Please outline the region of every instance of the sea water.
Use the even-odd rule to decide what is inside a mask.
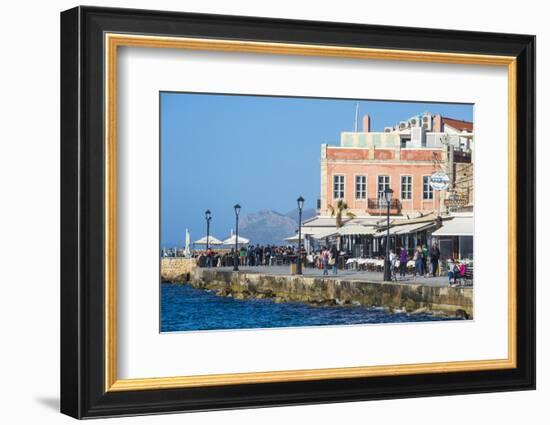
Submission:
[[[277,303],[268,299],[251,299],[239,300],[228,297],[217,296],[214,292],[195,288],[185,284],[178,284],[162,283],[161,288],[161,332],[209,330],[268,328],[332,325],[342,325],[434,321],[451,320],[429,314],[419,314],[391,313],[382,308],[347,307],[320,307],[294,302]]]

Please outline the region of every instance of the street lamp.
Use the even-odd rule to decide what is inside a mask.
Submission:
[[[238,221],[241,207],[238,203],[234,205],[234,210],[236,219],[236,223],[235,230],[236,228],[235,237],[235,245],[234,264],[233,271],[238,271],[239,269],[238,264],[239,260],[238,243]]]
[[[206,245],[206,251],[208,251],[209,247],[209,240],[210,226],[210,222],[212,218],[211,213],[211,212],[209,209],[205,211],[205,218],[207,226]]]
[[[387,207],[387,223],[386,246],[386,252],[384,264],[384,281],[391,281],[391,264],[389,256],[390,234],[390,206],[392,198],[393,190],[390,188],[386,188],[384,192],[385,199]]]
[[[302,212],[305,200],[301,195],[297,200],[299,217],[298,225],[299,223],[298,234],[298,252],[297,261],[296,274],[301,276],[302,272],[302,262],[301,255],[302,249],[301,251],[302,244],[301,246],[302,241],[301,236],[302,213]]]

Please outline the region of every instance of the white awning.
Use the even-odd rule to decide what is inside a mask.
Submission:
[[[435,224],[434,222],[425,222],[423,223],[417,223],[399,226],[395,226],[395,234],[399,235],[402,234],[406,234],[419,232],[427,229],[436,225]]]
[[[337,232],[336,228],[325,228],[320,231],[316,232],[313,234],[309,234],[307,235],[311,237],[318,240],[321,240],[326,238],[337,234]]]
[[[317,216],[306,220],[302,221],[302,227],[334,227],[336,222],[335,217],[327,216]],[[343,217],[343,221],[350,220],[346,217]]]
[[[308,236],[317,239],[326,237],[336,233],[337,231],[336,226],[318,227],[302,226],[301,233],[302,231],[302,236]]]
[[[306,232],[302,231],[302,242],[307,238],[318,239],[316,240],[321,240],[326,238],[338,234],[335,228],[332,229],[320,228],[319,231],[312,232],[310,231]],[[298,234],[294,235],[286,238],[283,240],[293,243],[298,243]]]
[[[370,226],[366,226],[355,224],[347,225],[340,228],[337,233],[342,236],[349,235],[372,235],[376,232],[377,228]]]
[[[432,233],[432,236],[473,236],[474,224],[472,216],[460,216],[447,220],[443,221],[441,228]]]
[[[435,226],[435,223],[430,221],[430,222],[413,223],[409,224],[394,226],[390,228],[390,235],[399,235],[410,234],[422,231],[434,226]],[[387,229],[380,229],[376,236],[381,238],[387,234]]]

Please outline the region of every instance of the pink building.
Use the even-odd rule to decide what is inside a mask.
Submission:
[[[379,201],[380,195],[387,187],[393,189],[393,199],[389,214],[406,216],[418,213],[439,212],[443,211],[447,191],[434,191],[430,184],[430,176],[436,172],[442,172],[452,177],[455,172],[455,161],[471,162],[473,131],[472,123],[425,113],[401,122],[393,127],[386,127],[384,132],[370,132],[370,116],[363,117],[363,132],[345,132],[341,134],[340,146],[321,145],[321,177],[320,216],[330,215],[330,206],[335,206],[339,200],[345,201],[350,211],[357,216],[377,216],[386,212],[386,207]]]

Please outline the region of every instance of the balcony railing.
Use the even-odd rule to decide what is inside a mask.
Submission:
[[[469,152],[458,150],[455,149],[453,153],[453,158],[454,162],[463,163],[471,163],[472,161],[472,157],[471,152]]]
[[[368,198],[367,207],[368,212],[372,214],[381,214],[387,212],[387,202],[382,198]],[[401,214],[402,205],[399,199],[392,199],[390,202],[390,214]]]

